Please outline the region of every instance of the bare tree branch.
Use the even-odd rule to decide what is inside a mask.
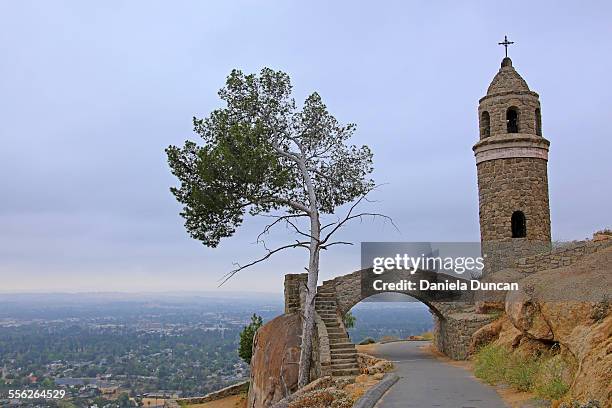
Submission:
[[[220,287],[224,284],[230,279],[237,273],[243,270],[261,262],[265,261],[273,255],[286,249],[291,249],[301,247],[308,249],[308,242],[298,241],[293,244],[284,245],[273,250],[268,250],[268,253],[264,256],[260,258],[242,266],[234,262],[235,269],[225,274],[222,278],[222,282],[217,286]]]
[[[310,239],[313,239],[318,242],[320,240],[312,235],[302,231],[291,221],[287,219],[285,220],[287,225],[291,225],[294,229],[296,233],[301,235]]]
[[[269,224],[264,227],[263,231],[259,234],[258,235],[256,239],[256,243],[264,242],[261,239],[262,236],[268,234],[270,229],[276,225],[278,223],[284,220],[285,216],[281,216],[276,219],[276,220]]]
[[[290,219],[297,219],[295,218],[309,217],[305,214],[292,214],[280,216],[281,215],[276,215],[260,214],[260,216],[270,218],[276,218],[275,221],[265,226],[263,231],[258,235],[255,243],[264,243],[265,247],[265,242],[260,238],[264,235],[269,233],[270,229],[280,222],[284,221],[287,226],[291,226],[297,234],[301,235],[307,238],[313,238],[313,236],[302,230]]]
[[[389,221],[398,232],[400,231],[396,224],[394,222],[392,218],[386,215],[378,213],[368,213],[364,212],[346,217],[333,228],[326,236],[322,241],[321,239],[321,245],[325,245],[328,239],[339,229],[345,224],[349,221],[357,218],[362,219],[365,217],[372,217],[374,218],[379,217]]]
[[[353,245],[355,244],[351,242],[341,241],[336,241],[328,244],[322,245],[319,247],[323,250],[327,250],[328,247],[335,245]]]
[[[357,218],[361,219],[364,217],[374,217],[372,218],[380,217],[390,222],[399,233],[399,228],[395,224],[392,218],[386,215],[378,213],[374,213],[364,212],[357,214],[353,214],[353,212],[358,205],[363,201],[369,201],[367,198],[367,194],[368,194],[379,186],[376,186],[366,192],[356,201],[352,205],[344,218],[335,222],[327,224],[320,229],[322,230],[329,227],[334,226],[330,232],[326,235],[324,239],[320,240],[320,246],[323,247],[332,235],[337,231],[345,224],[349,221]]]

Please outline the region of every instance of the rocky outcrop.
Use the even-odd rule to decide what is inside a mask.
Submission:
[[[248,408],[261,408],[268,407],[288,396],[297,389],[301,337],[301,320],[297,313],[280,315],[267,323],[258,330],[253,343],[253,356],[251,362],[251,373],[248,403]]]
[[[357,359],[358,363],[361,374],[368,374],[372,375],[379,374],[383,374],[392,370],[394,367],[393,363],[387,360],[379,358],[363,353],[357,353]]]
[[[498,319],[484,326],[479,329],[472,335],[471,340],[468,351],[470,355],[478,351],[481,347],[494,341],[498,339],[504,323],[508,319]]]
[[[318,379],[310,383],[293,394],[273,405],[273,408],[351,408],[356,400],[351,394],[349,387],[352,383],[347,379],[342,379],[326,376]]]
[[[570,398],[578,401],[597,400],[605,406],[612,406],[612,316],[610,312],[612,299],[610,289],[612,285],[612,246],[585,256],[579,261],[570,266],[544,270],[530,275],[519,282],[520,290],[508,293],[505,302],[505,316],[479,330],[472,338],[471,351],[493,339],[496,343],[526,354],[536,354],[558,344],[562,354],[571,366],[576,367],[569,394]]]

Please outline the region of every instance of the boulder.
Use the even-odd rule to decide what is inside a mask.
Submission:
[[[481,347],[486,345],[498,339],[504,322],[508,319],[504,316],[484,326],[479,329],[472,335],[468,351],[470,355],[478,351]]]
[[[612,317],[609,312],[611,299],[610,292],[612,285],[612,246],[586,256],[571,266],[541,271],[522,279],[519,283],[520,291],[507,293],[505,304],[505,310],[512,327],[503,326],[496,343],[504,342],[517,350],[536,353],[556,343],[569,352],[569,360],[577,364],[577,371],[570,389],[570,397],[579,400],[595,399],[605,406],[612,406]]]
[[[519,346],[521,340],[524,336],[523,332],[515,327],[507,316],[504,316],[501,325],[502,325],[501,330],[495,344],[505,347],[509,349],[513,349]]]
[[[579,348],[575,348],[577,355],[578,371],[573,383],[571,392],[574,399],[581,401],[592,399],[600,401],[605,406],[612,406],[612,315],[610,315],[602,321],[592,326],[589,330],[584,332],[583,341]]]
[[[297,388],[301,338],[301,320],[298,314],[284,314],[279,316],[262,326],[255,335],[253,346],[253,356],[251,362],[251,372],[248,404],[248,408],[264,408],[269,407],[294,392]]]

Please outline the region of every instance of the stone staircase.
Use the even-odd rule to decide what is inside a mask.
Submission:
[[[345,377],[349,376],[353,377],[360,374],[357,358],[355,345],[351,342],[346,331],[340,321],[340,317],[337,312],[337,308],[335,288],[324,284],[318,290],[316,297],[315,304],[316,310],[324,323],[328,332],[331,360],[331,371],[333,377]]]

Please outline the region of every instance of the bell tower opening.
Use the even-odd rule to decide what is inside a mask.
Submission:
[[[507,132],[510,133],[518,133],[519,131],[518,120],[519,113],[518,115],[518,109],[515,107],[509,107],[506,113]]]
[[[483,111],[481,117],[481,134],[482,138],[489,137],[490,135],[490,117],[489,112],[485,111]]]
[[[541,136],[542,136],[542,131],[541,112],[539,108],[538,107],[535,111],[535,127],[536,135]]]
[[[515,211],[511,217],[511,222],[512,238],[522,238],[526,237],[526,219],[524,213],[521,211]]]

